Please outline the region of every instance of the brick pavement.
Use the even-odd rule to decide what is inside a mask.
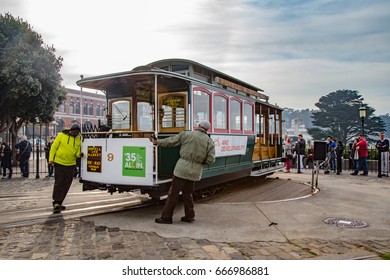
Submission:
[[[390,254],[390,241],[353,241],[349,242],[306,239],[287,242],[266,242],[262,241],[248,242],[212,242],[202,239],[180,238],[164,238],[153,232],[140,232],[102,226],[95,226],[93,222],[86,222],[81,219],[75,219],[52,223],[38,224],[13,228],[0,229],[0,259],[7,260],[32,259],[47,260],[138,260],[142,259],[165,260],[185,259],[196,260],[275,260],[330,259],[347,258],[350,252],[356,251],[370,259],[380,259],[380,254]]]

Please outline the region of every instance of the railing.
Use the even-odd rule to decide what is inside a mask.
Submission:
[[[29,178],[42,178],[46,177],[47,174],[48,176],[48,165],[44,148],[39,147],[39,145],[33,145],[33,150],[30,157],[29,162]],[[13,161],[12,164],[12,168],[13,172],[12,177],[15,178],[21,177],[20,167],[19,166],[19,162],[17,161]],[[2,166],[1,168],[1,176],[3,171]],[[8,168],[7,170],[7,177],[8,175]],[[16,151],[13,152],[16,153]]]

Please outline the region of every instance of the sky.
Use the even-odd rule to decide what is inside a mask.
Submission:
[[[161,59],[180,58],[193,60],[230,75],[263,89],[270,98],[270,103],[294,109],[316,109],[315,103],[328,93],[344,89],[357,90],[367,104],[376,110],[375,115],[390,114],[390,0],[192,0],[109,0],[0,0],[0,14],[9,13],[28,22],[37,33],[41,34],[45,43],[56,48],[56,54],[64,59],[61,73],[64,85],[68,88],[78,89],[76,82],[83,75],[87,77],[129,70]]]

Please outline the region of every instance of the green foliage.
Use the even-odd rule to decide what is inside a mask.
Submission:
[[[325,96],[322,96],[315,105],[320,109],[312,114],[314,128],[308,130],[309,134],[315,139],[325,139],[327,135],[329,135],[344,143],[348,143],[355,137],[362,132],[362,123],[359,117],[359,107],[362,105],[353,101],[363,100],[362,96],[355,90],[337,90],[336,92],[332,92]],[[377,137],[380,131],[383,131],[385,126],[383,120],[379,117],[374,116],[375,109],[363,103],[361,104],[367,108],[367,116],[365,119],[365,135],[368,141],[373,140],[369,136],[373,136]]]
[[[19,18],[14,18],[11,14],[0,15],[0,131],[13,127],[16,132],[22,123],[27,122],[34,122],[39,121],[44,123],[52,120],[56,109],[65,98],[66,94],[65,88],[61,84],[62,78],[59,72],[62,66],[62,57],[56,57],[54,47],[45,45],[40,34],[33,31],[28,23]]]

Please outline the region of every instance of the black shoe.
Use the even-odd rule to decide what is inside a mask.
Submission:
[[[366,173],[362,173],[358,175],[362,176],[368,176],[368,174]]]
[[[181,221],[184,222],[186,222],[191,223],[195,221],[195,218],[190,218],[183,216],[182,218],[181,216]]]
[[[156,218],[155,221],[156,223],[165,224],[172,224],[172,218]]]
[[[349,175],[357,175],[359,173],[354,172]]]

